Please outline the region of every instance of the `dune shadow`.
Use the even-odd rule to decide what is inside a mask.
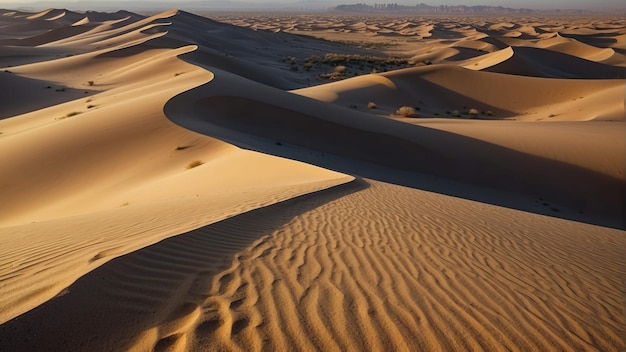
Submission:
[[[17,74],[11,73],[10,69],[4,72],[0,72],[0,85],[8,90],[0,95],[0,120],[50,107],[85,97],[91,96],[94,91],[90,89],[79,89],[71,88],[52,82],[24,77]]]
[[[512,57],[496,65],[489,67],[483,70],[489,72],[511,74],[530,77],[557,78],[586,79],[622,79],[626,77],[626,71],[623,67],[613,66],[588,60],[556,51],[539,48],[516,46]]]
[[[278,90],[269,91],[266,86],[234,92],[219,82],[223,74],[218,73],[214,81],[173,98],[165,106],[166,116],[179,125],[242,147],[297,160],[344,173],[525,211],[615,228],[624,228],[625,181],[574,165],[525,153],[466,136],[378,117]],[[446,182],[425,181],[424,175],[456,182],[456,187]],[[244,91],[257,92],[265,91],[260,100],[245,95]]]
[[[204,291],[190,283],[211,282],[212,276],[227,268],[232,261],[233,255],[249,246],[257,240],[272,233],[295,217],[333,200],[366,188],[368,184],[360,179],[345,184],[311,193],[269,206],[251,211],[165,240],[109,261],[81,278],[56,297],[34,309],[0,325],[0,351],[100,351],[127,350],[145,334],[172,320],[180,311],[181,297],[195,297],[189,291]],[[201,304],[204,297],[198,295],[197,302],[187,302],[185,307]]]

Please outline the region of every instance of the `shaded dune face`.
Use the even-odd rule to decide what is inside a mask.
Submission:
[[[529,18],[344,16],[292,14],[207,14],[211,19],[175,9],[147,17],[125,11],[106,13],[50,9],[35,13],[0,9],[0,224],[0,351],[89,351],[422,350],[556,350],[603,351],[624,350],[624,279],[626,275],[626,158],[625,111],[626,23],[623,18]]]
[[[189,122],[186,126],[199,126],[195,130],[221,137],[220,132],[211,132],[213,126],[237,132],[244,134],[242,144],[263,150],[267,148],[265,143],[259,143],[245,136],[263,137],[267,142],[277,141],[325,153],[332,153],[343,157],[402,170],[426,173],[471,184],[508,190],[520,194],[534,194],[575,209],[580,212],[594,213],[605,220],[621,217],[622,192],[624,183],[620,176],[620,166],[612,170],[612,175],[606,175],[600,170],[591,170],[586,167],[595,165],[579,165],[537,156],[475,138],[417,126],[406,126],[388,121],[373,121],[368,127],[364,118],[358,126],[346,126],[326,118],[316,117],[266,103],[239,97],[220,96],[202,99],[193,107],[202,120],[200,124]],[[529,139],[533,131],[524,131],[524,136]],[[347,167],[341,170],[347,172],[358,172]],[[459,154],[459,150],[470,150],[473,152]],[[329,167],[322,160],[317,165]],[[502,160],[516,161],[504,164]],[[310,137],[318,134],[319,139]],[[566,144],[558,148],[568,148]],[[570,154],[565,149],[561,153]],[[570,175],[564,180],[562,175]],[[446,146],[440,145],[445,140]],[[268,116],[261,119],[257,116]]]

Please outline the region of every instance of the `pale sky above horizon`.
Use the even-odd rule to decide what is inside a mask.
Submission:
[[[438,0],[434,1],[416,0],[337,0],[333,1],[321,0],[308,0],[309,3],[323,2],[342,3],[348,4],[359,3],[396,3],[408,5],[413,5],[419,3],[424,3],[431,6],[446,5],[482,5],[501,6],[515,8],[530,8],[543,9],[547,8],[578,9],[626,8],[626,1],[622,0],[600,0],[596,1],[582,0],[527,0],[523,1],[505,0]],[[50,4],[49,6],[54,7],[54,3],[73,3],[88,4],[90,0],[82,0],[78,1],[74,0],[65,1],[53,0],[0,0],[0,5],[5,4],[21,4],[26,5],[36,3],[43,3]],[[300,1],[298,0],[229,0],[233,2],[256,3],[292,3]],[[158,0],[155,2],[160,5],[165,3],[175,5],[178,3],[189,2],[189,0]],[[156,1],[144,0],[135,0],[135,2],[147,3]],[[122,2],[126,0],[108,0],[111,2]]]

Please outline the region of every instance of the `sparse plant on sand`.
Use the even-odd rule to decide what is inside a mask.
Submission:
[[[346,66],[340,65],[334,67],[333,72],[329,74],[324,74],[320,75],[321,78],[326,79],[335,79],[344,78],[345,76],[346,70]]]
[[[375,109],[377,108],[377,104],[373,102],[369,102],[367,106],[370,109]]]
[[[491,111],[487,111],[485,114],[488,116],[492,116],[495,114]]]
[[[196,161],[193,161],[187,165],[187,169],[191,169],[201,165],[205,162],[203,162],[199,160],[194,160]]]
[[[335,73],[339,74],[344,75],[346,71],[346,66],[340,65],[339,65],[334,68],[334,73]]]
[[[92,86],[96,83],[92,80],[91,80],[87,82],[89,86]]]
[[[472,109],[469,109],[468,114],[472,116],[476,116],[480,113],[479,112],[477,109],[473,108],[470,108]]]
[[[414,117],[415,115],[415,110],[413,107],[407,106],[401,106],[396,112],[396,114],[405,117]]]
[[[455,117],[461,117],[461,112],[460,114],[459,110],[453,110],[452,112],[452,116]]]

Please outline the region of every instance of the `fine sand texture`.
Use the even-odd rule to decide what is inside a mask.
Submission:
[[[196,14],[175,10],[148,16],[127,12],[105,13],[50,9],[35,13],[0,9],[0,334],[0,351],[569,351],[621,351],[626,349],[626,124],[625,112],[626,20],[618,17],[537,18],[337,16],[332,15]]]

